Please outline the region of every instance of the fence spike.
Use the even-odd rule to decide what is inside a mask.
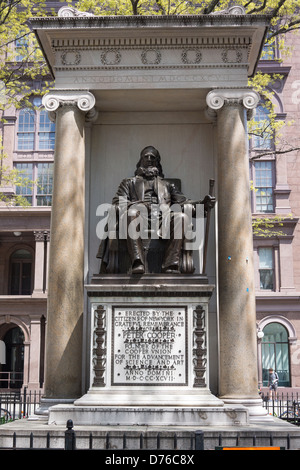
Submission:
[[[174,450],[178,449],[177,448],[177,435],[178,434],[174,433]]]
[[[159,451],[160,447],[160,433],[158,433],[157,436],[157,448]]]
[[[106,437],[105,448],[108,449],[109,449],[109,433],[106,433]]]
[[[140,437],[140,449],[143,449],[143,435],[141,432]]]

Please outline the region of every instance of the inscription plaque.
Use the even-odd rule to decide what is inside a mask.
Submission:
[[[152,386],[171,385],[187,385],[187,311],[185,307],[152,306],[148,307],[128,306],[130,307],[114,307],[112,317],[112,385],[148,385]]]

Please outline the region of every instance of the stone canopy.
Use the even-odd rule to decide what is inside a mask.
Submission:
[[[89,388],[92,371],[92,353],[83,347],[92,328],[84,288],[88,286],[97,269],[95,258],[97,244],[95,215],[98,205],[112,200],[111,190],[135,167],[138,151],[150,142],[162,151],[165,173],[171,178],[181,178],[184,188],[194,200],[207,190],[208,178],[216,178],[217,222],[211,238],[207,275],[211,284],[218,284],[218,298],[211,301],[208,318],[210,333],[209,372],[219,390],[214,390],[225,403],[246,406],[252,415],[262,412],[257,392],[256,321],[247,132],[247,119],[260,100],[259,95],[248,87],[248,78],[253,76],[268,28],[269,17],[257,15],[246,15],[240,6],[218,14],[194,16],[97,16],[82,13],[64,6],[56,17],[30,19],[55,81],[54,89],[43,98],[43,103],[56,121],[56,137],[49,274],[45,395],[50,399],[76,399]],[[106,382],[103,388],[108,404],[113,391],[119,398],[118,385]],[[197,402],[199,395],[194,391],[191,370],[186,390]],[[101,332],[103,327],[108,310],[99,310]],[[192,349],[192,327],[190,323],[190,349]],[[207,380],[207,391],[212,383]],[[179,302],[177,293],[173,302]]]
[[[82,89],[93,90],[96,100],[101,102],[101,110],[140,109],[154,110],[165,109],[199,109],[204,100],[206,92],[213,87],[247,86],[247,81],[254,73],[266,33],[268,20],[266,16],[241,14],[243,8],[237,7],[237,10],[232,9],[230,14],[224,14],[173,16],[83,16],[75,10],[62,8],[59,17],[33,18],[31,23],[47,60],[55,82],[55,88]],[[185,89],[184,98],[175,93],[177,89]],[[143,93],[135,93],[141,89]]]

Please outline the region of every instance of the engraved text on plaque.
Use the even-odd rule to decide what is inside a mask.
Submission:
[[[143,307],[114,307],[112,318],[112,385],[187,385],[187,313],[185,307],[177,307],[159,306]]]

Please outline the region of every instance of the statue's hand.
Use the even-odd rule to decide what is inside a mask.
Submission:
[[[205,205],[204,206],[205,211],[207,211],[209,209],[213,209],[215,205],[216,201],[216,198],[214,196],[206,195],[202,201],[200,202]]]

